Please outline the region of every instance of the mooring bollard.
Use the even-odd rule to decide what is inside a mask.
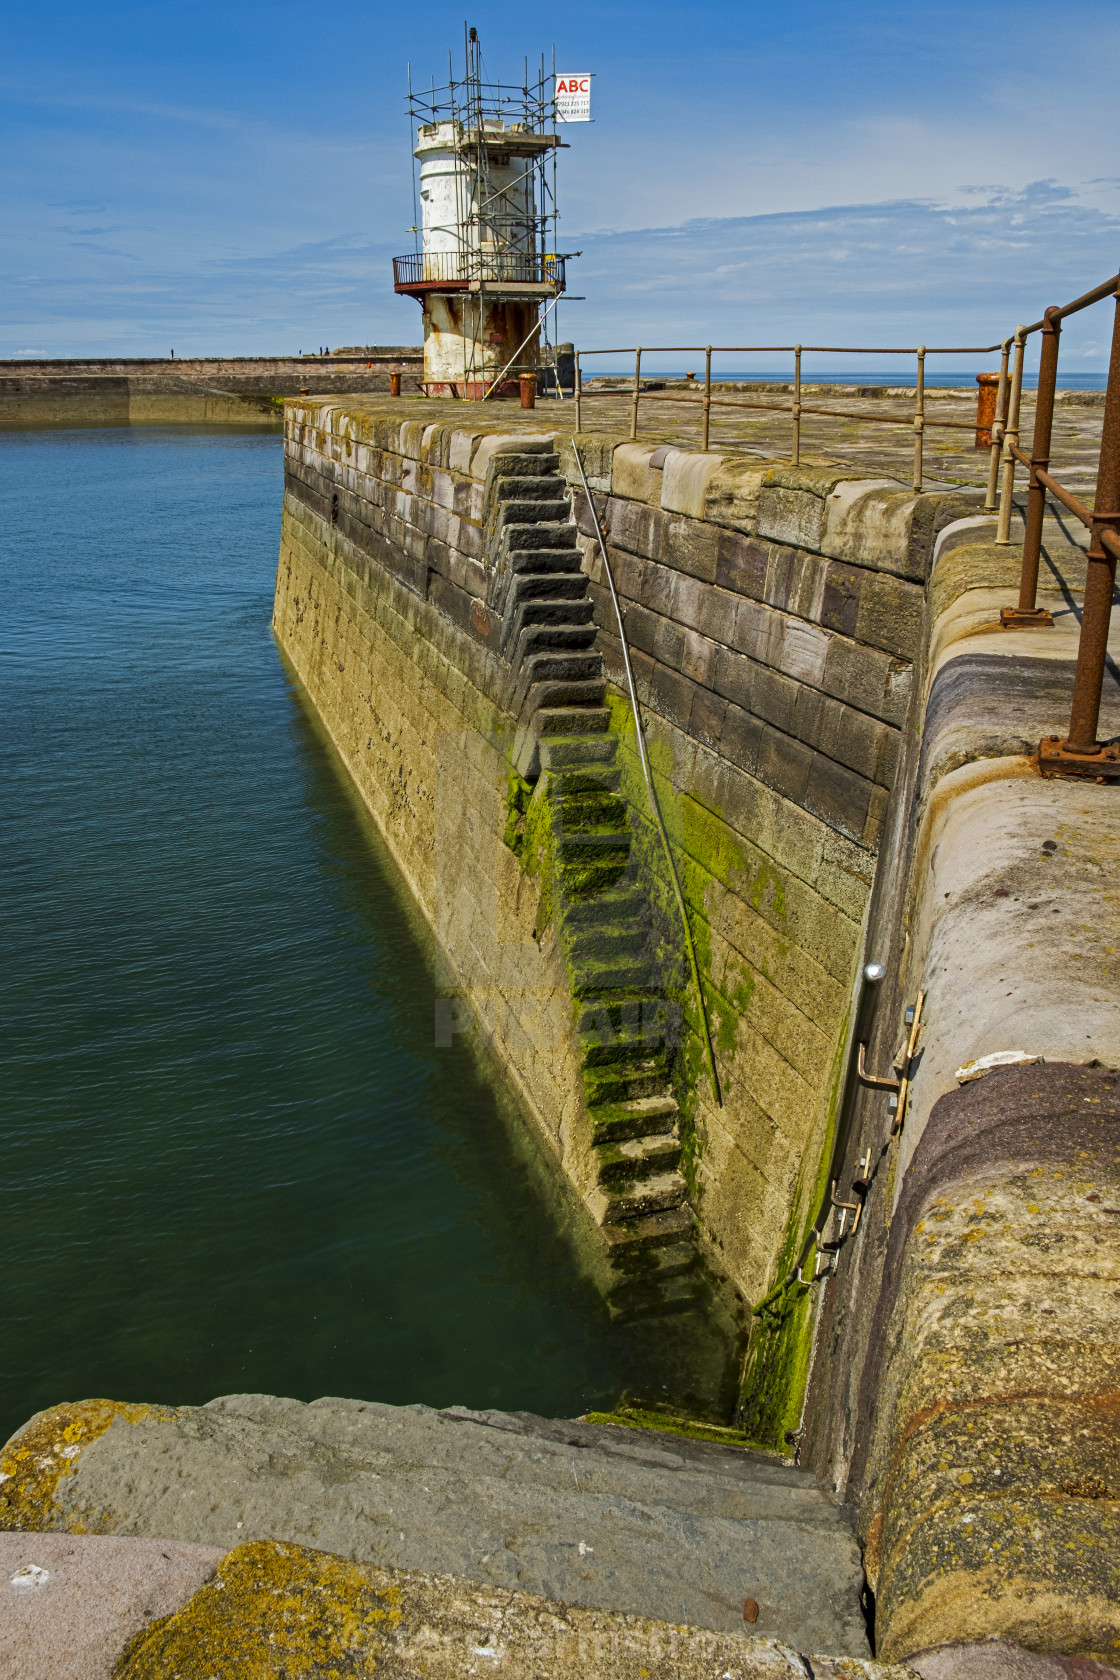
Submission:
[[[389,381],[390,395],[394,397],[399,397],[401,393],[401,373],[398,371],[392,371],[389,375]]]
[[[992,428],[995,420],[1000,378],[998,373],[985,372],[977,375],[976,380],[978,387],[975,449],[992,448]]]
[[[536,373],[522,373],[519,377],[520,399],[520,405],[522,409],[531,409],[535,407],[536,395]]]

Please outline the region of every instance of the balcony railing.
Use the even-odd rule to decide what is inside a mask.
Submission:
[[[565,287],[565,258],[561,256],[516,252],[469,251],[440,253],[414,253],[393,258],[394,287],[397,292],[419,294],[435,291],[464,291],[481,284],[505,288],[523,286],[535,288],[548,287],[560,293]]]

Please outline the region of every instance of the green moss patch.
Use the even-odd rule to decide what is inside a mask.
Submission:
[[[355,1680],[373,1673],[381,1649],[401,1621],[401,1588],[376,1586],[365,1571],[345,1559],[297,1545],[263,1540],[238,1547],[226,1555],[214,1577],[177,1613],[154,1622],[131,1641],[114,1666],[113,1680],[169,1680],[175,1676],[237,1676],[237,1680],[326,1680]]]
[[[590,1412],[582,1420],[591,1423],[654,1431],[660,1433],[691,1438],[754,1451],[771,1452],[768,1448],[738,1428],[716,1425],[675,1413],[627,1404],[612,1412]]]

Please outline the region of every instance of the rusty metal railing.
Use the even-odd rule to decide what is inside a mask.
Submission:
[[[1046,502],[1048,494],[1090,530],[1074,689],[1067,735],[1044,737],[1038,748],[1038,767],[1044,776],[1071,776],[1102,781],[1120,781],[1120,745],[1097,740],[1117,560],[1120,555],[1120,274],[1115,276],[1067,305],[1048,307],[1040,321],[1019,328],[1004,345],[989,483],[989,503],[999,460],[1002,456],[1002,480],[996,542],[1008,546],[1016,464],[1027,467],[1029,477],[1018,603],[1001,610],[1001,623],[1008,629],[1052,628],[1053,615],[1036,603]],[[1091,508],[1049,472],[1062,320],[1113,297],[1114,319],[1094,504]],[[1020,449],[1018,427],[1026,338],[1037,332],[1042,336],[1031,454]],[[1013,345],[1014,357],[1008,379],[1009,353]]]
[[[643,400],[684,405],[700,411],[703,453],[710,449],[712,408],[742,408],[789,413],[791,422],[791,461],[800,464],[803,417],[811,415],[912,429],[914,437],[913,489],[920,492],[923,486],[925,433],[930,427],[967,432],[976,430],[977,420],[932,419],[926,412],[926,358],[941,355],[986,355],[1002,348],[998,345],[953,347],[869,347],[790,345],[717,346],[650,346],[577,352],[575,388],[577,430],[582,427],[582,404],[597,399],[618,399],[624,392],[584,389],[582,382],[582,359],[588,356],[634,355],[634,369],[630,394],[630,438],[638,438],[639,406]],[[805,352],[880,356],[901,355],[915,358],[916,374],[912,415],[908,417],[809,404],[802,400],[802,357]],[[794,359],[792,394],[788,400],[779,400],[773,393],[764,398],[712,395],[711,356],[715,355],[759,353],[792,355]],[[704,354],[705,373],[702,398],[641,390],[641,367],[643,354]]]
[[[1001,355],[990,447],[984,512],[997,514],[996,543],[1010,546],[1016,465],[1023,465],[1029,473],[1018,603],[1001,610],[1000,623],[1007,629],[1052,627],[1053,615],[1036,601],[1047,496],[1052,498],[1088,528],[1090,535],[1074,689],[1067,735],[1045,737],[1039,744],[1037,762],[1043,776],[1070,776],[1120,783],[1120,743],[1097,740],[1117,560],[1120,556],[1120,275],[1116,275],[1067,305],[1048,308],[1039,322],[1021,326],[999,343],[985,346],[889,348],[791,345],[631,347],[577,352],[575,374],[575,427],[582,431],[584,403],[627,395],[624,389],[592,390],[583,386],[582,363],[589,356],[634,355],[634,369],[629,393],[630,439],[638,439],[641,401],[683,405],[700,411],[702,452],[710,451],[713,408],[752,409],[790,415],[791,463],[800,463],[803,417],[810,415],[913,428],[914,439],[913,489],[922,490],[924,437],[930,427],[963,431],[988,430],[990,394],[982,392],[976,420],[931,419],[925,405],[926,358],[937,355]],[[1062,320],[1111,297],[1116,302],[1094,505],[1090,506],[1066,488],[1049,470]],[[911,418],[803,402],[802,357],[804,353],[914,357],[917,361]],[[790,398],[712,395],[712,358],[714,354],[792,354],[794,374]],[[702,396],[641,390],[642,357],[649,354],[705,354]],[[1035,332],[1042,335],[1031,454],[1020,448],[1019,431],[1026,342]]]

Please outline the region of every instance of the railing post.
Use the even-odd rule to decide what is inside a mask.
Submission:
[[[630,439],[636,439],[638,427],[638,414],[640,379],[641,347],[637,347],[635,354],[635,367],[633,385],[632,405]]]
[[[1045,471],[1049,464],[1061,325],[1053,318],[1057,310],[1052,305],[1044,314],[1024,538],[1018,603],[1015,607],[1001,609],[1001,623],[1007,628],[1051,627],[1054,621],[1048,610],[1036,606],[1037,584],[1046,498],[1046,488],[1037,476],[1039,469]]]
[[[575,432],[579,433],[582,429],[581,408],[581,372],[578,349],[574,356],[574,372],[573,376],[575,409]]]
[[[1081,776],[1103,781],[1120,780],[1120,750],[1116,743],[1100,744],[1096,738],[1120,537],[1120,291],[1118,287],[1094,507],[1090,538],[1077,663],[1068,737],[1045,737],[1039,747],[1039,768],[1043,775]]]
[[[792,411],[791,463],[795,466],[799,465],[800,459],[801,393],[801,377],[802,347],[798,343],[794,348],[795,365],[794,370],[794,385]]]
[[[919,346],[917,352],[917,367],[914,422],[914,459],[913,487],[916,493],[922,491],[923,473],[924,407],[924,364],[926,351],[924,346]]]
[[[976,376],[976,381],[978,385],[976,431],[974,447],[978,449],[990,449],[996,417],[1000,385],[1000,374],[983,373]]]
[[[709,452],[711,395],[711,366],[712,348],[709,344],[706,348],[705,383],[702,448],[703,452]]]
[[[1009,363],[1011,339],[1004,339],[1001,349],[1001,361],[994,423],[992,427],[988,482],[984,509],[985,513],[995,513],[1002,443],[1007,421],[1009,389]]]
[[[1003,475],[1000,497],[996,544],[1004,546],[1010,545],[1010,522],[1013,509],[1013,496],[1016,462],[1011,448],[1019,443],[1019,423],[1023,370],[1025,355],[1025,328],[1020,324],[1013,336],[1015,351],[1009,399],[1008,416],[1003,445]]]

